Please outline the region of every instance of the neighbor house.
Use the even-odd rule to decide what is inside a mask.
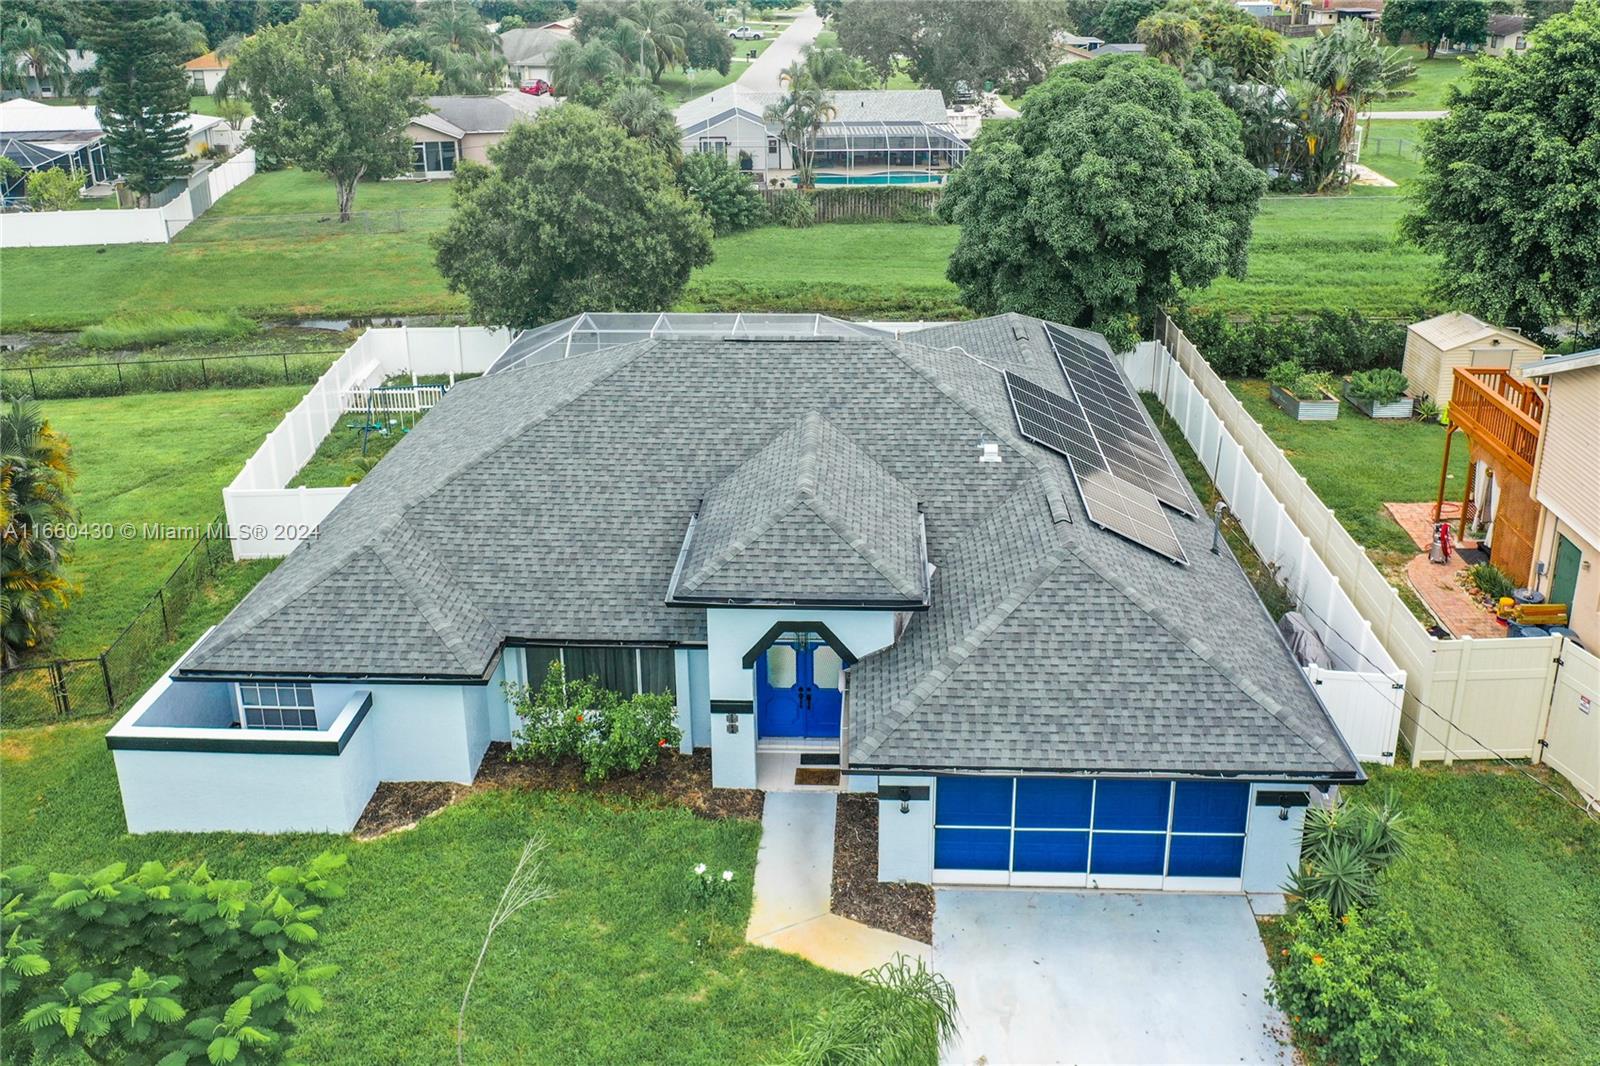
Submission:
[[[37,170],[60,168],[86,175],[91,186],[111,182],[116,176],[107,163],[103,132],[94,107],[54,106],[23,98],[0,102],[0,153],[16,162],[26,174]],[[196,155],[227,127],[219,117],[192,114],[187,117],[186,152]],[[7,198],[22,195],[20,183],[4,192]]]
[[[219,57],[214,50],[184,63],[184,70],[190,81],[191,92],[197,95],[209,95],[214,92],[226,73],[230,63],[230,59]]]
[[[412,118],[405,131],[413,143],[413,160],[409,177],[431,179],[453,177],[458,162],[464,159],[482,163],[488,163],[487,150],[498,142],[515,122],[529,120],[541,111],[559,102],[549,96],[532,96],[518,92],[507,92],[494,96],[436,96],[427,98],[431,111]]]
[[[1490,14],[1488,18],[1488,31],[1486,40],[1481,49],[1482,53],[1497,57],[1525,51],[1527,47],[1527,38],[1528,20],[1526,16],[1511,14]]]
[[[1414,396],[1429,399],[1444,408],[1450,403],[1455,379],[1453,371],[1458,367],[1515,371],[1542,358],[1543,348],[1513,331],[1489,324],[1468,313],[1454,311],[1408,326],[1402,369]]]
[[[966,158],[970,147],[949,122],[943,97],[937,90],[829,91],[831,113],[816,137],[814,164],[816,185],[937,184]],[[795,149],[782,134],[781,123],[767,117],[768,109],[782,101],[784,93],[742,89],[735,83],[684,103],[676,112],[685,153],[706,152],[722,155],[763,183],[781,181],[794,175]]]
[[[1541,441],[1533,482],[1533,495],[1541,510],[1534,540],[1535,565],[1532,581],[1547,603],[1568,605],[1569,626],[1589,650],[1600,650],[1600,348],[1575,354],[1549,358],[1524,369],[1523,376],[1547,383]]]
[[[552,68],[555,54],[562,44],[575,40],[572,30],[553,23],[541,28],[518,28],[502,32],[499,36],[500,47],[508,65],[512,84],[516,86],[527,86],[536,81],[552,82]]]
[[[1292,18],[1293,24],[1317,27],[1331,27],[1342,20],[1355,19],[1375,23],[1381,16],[1386,0],[1300,0],[1293,12]]]
[[[713,787],[793,789],[803,767],[837,769],[845,789],[878,797],[879,878],[892,881],[1275,892],[1297,856],[1300,820],[1319,789],[1362,780],[1361,769],[1099,335],[1013,314],[897,335],[816,315],[584,315],[521,334],[482,377],[460,382],[303,542],[109,732],[130,830],[349,830],[380,780],[472,781],[491,742],[509,740],[518,724],[502,684],[541,681],[552,662],[621,692],[672,692],[684,749],[709,749]]]

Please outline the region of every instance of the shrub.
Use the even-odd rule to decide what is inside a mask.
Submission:
[[[55,620],[76,590],[68,571],[74,545],[69,527],[79,516],[73,498],[77,473],[69,441],[49,423],[41,406],[33,398],[21,397],[0,408],[0,514],[4,514],[5,532],[0,541],[0,570],[5,576],[0,588],[0,664],[10,668],[48,642],[55,630]]]
[[[1352,910],[1336,919],[1323,901],[1313,901],[1284,921],[1288,945],[1272,979],[1272,998],[1293,1020],[1295,1031],[1321,1053],[1320,1059],[1345,1066],[1380,1064],[1384,1066],[1419,1066],[1445,1062],[1440,1036],[1449,1019],[1449,1008],[1436,985],[1434,966],[1420,948],[1410,919],[1401,911],[1380,907]]]
[[[893,961],[863,973],[861,981],[834,996],[801,1030],[791,1051],[780,1061],[789,1066],[841,1066],[858,1063],[879,1066],[921,1066],[942,1061],[940,1052],[957,1031],[959,1013],[953,988],[945,977],[929,969],[921,959],[912,960],[898,954]]]
[[[815,220],[815,206],[804,194],[794,190],[780,190],[767,201],[766,208],[770,224],[792,228],[804,228],[812,225]]]
[[[1294,360],[1306,367],[1339,375],[1382,367],[1400,368],[1403,356],[1406,330],[1401,323],[1369,321],[1356,311],[1344,313],[1324,309],[1309,317],[1270,318],[1258,313],[1253,319],[1236,321],[1220,310],[1207,311],[1181,308],[1171,313],[1174,320],[1219,374],[1225,377],[1258,377],[1279,361]]]
[[[83,186],[83,179],[70,171],[55,167],[36,171],[29,175],[26,182],[26,191],[30,207],[36,211],[58,211],[71,209],[79,200],[79,192]]]
[[[1314,901],[1327,907],[1336,919],[1354,907],[1370,902],[1375,896],[1380,875],[1405,849],[1404,819],[1390,797],[1380,806],[1352,805],[1342,800],[1327,808],[1309,808],[1302,828],[1300,866],[1292,872],[1286,891],[1301,901]]]
[[[1295,397],[1304,400],[1321,398],[1324,393],[1331,392],[1332,376],[1326,372],[1308,371],[1296,360],[1287,360],[1271,366],[1266,375],[1267,381]]]
[[[1472,565],[1468,570],[1468,577],[1482,594],[1492,602],[1497,602],[1500,598],[1510,596],[1514,589],[1514,583],[1504,572],[1490,562]]]
[[[1378,405],[1390,404],[1401,398],[1408,387],[1408,380],[1401,371],[1386,367],[1356,372],[1350,376],[1348,390],[1351,397],[1362,402]]]
[[[678,173],[678,182],[688,196],[697,203],[710,221],[714,231],[718,236],[760,225],[766,219],[766,209],[761,195],[748,176],[722,156],[709,153],[692,153],[685,159]]]
[[[1417,403],[1414,410],[1415,417],[1422,422],[1441,422],[1444,416],[1443,408],[1433,400],[1424,398]]]
[[[85,329],[79,340],[85,347],[99,349],[128,349],[187,341],[199,342],[240,338],[255,333],[260,328],[256,322],[236,312],[205,313],[192,311],[168,311],[119,315]]]
[[[682,735],[675,723],[676,709],[674,697],[660,693],[643,693],[625,699],[615,692],[601,687],[596,679],[567,679],[560,662],[552,662],[539,688],[507,684],[506,691],[523,723],[514,736],[512,758],[523,760],[539,758],[553,763],[571,757],[582,763],[586,780],[603,780],[622,770],[635,771],[656,763],[662,750],[676,747]]]
[[[0,989],[8,1004],[8,1044],[31,1044],[35,1061],[77,1061],[76,1051],[93,1062],[229,1062],[243,1066],[280,1061],[288,1051],[298,1017],[322,1010],[321,985],[337,971],[332,965],[307,965],[301,954],[320,937],[317,926],[325,902],[342,896],[344,856],[325,853],[304,866],[271,869],[264,890],[247,881],[214,879],[204,864],[187,871],[148,861],[131,875],[120,861],[89,874],[54,873],[42,884],[30,867],[15,867],[0,874],[0,938],[5,943]]]

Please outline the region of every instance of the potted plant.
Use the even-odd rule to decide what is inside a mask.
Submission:
[[[1339,399],[1331,390],[1332,378],[1328,373],[1306,371],[1296,360],[1287,360],[1274,365],[1266,374],[1272,401],[1297,421],[1334,420],[1338,417]]]
[[[1403,373],[1390,367],[1356,372],[1349,377],[1344,390],[1345,397],[1355,406],[1369,417],[1381,419],[1408,419],[1413,414],[1413,398],[1404,395],[1409,383]]]

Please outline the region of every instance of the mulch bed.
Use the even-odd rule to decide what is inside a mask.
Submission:
[[[763,807],[763,793],[753,789],[712,789],[709,749],[686,756],[676,753],[663,755],[656,766],[601,782],[585,782],[578,762],[570,760],[554,765],[542,762],[509,762],[510,744],[492,743],[471,786],[442,782],[388,782],[380,784],[353,831],[358,839],[367,840],[416,825],[421,819],[444,808],[473,791],[484,789],[518,789],[585,793],[659,806],[678,805],[708,819],[740,818],[760,821]]]
[[[831,909],[833,913],[931,945],[935,894],[929,885],[888,883],[877,881],[878,845],[878,801],[875,794],[842,793],[838,798],[831,897]]]

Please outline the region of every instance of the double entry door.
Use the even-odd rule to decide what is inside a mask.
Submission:
[[[756,662],[758,731],[761,737],[835,738],[839,736],[842,698],[839,686],[842,663],[838,653],[814,636],[796,635],[773,644]]]

